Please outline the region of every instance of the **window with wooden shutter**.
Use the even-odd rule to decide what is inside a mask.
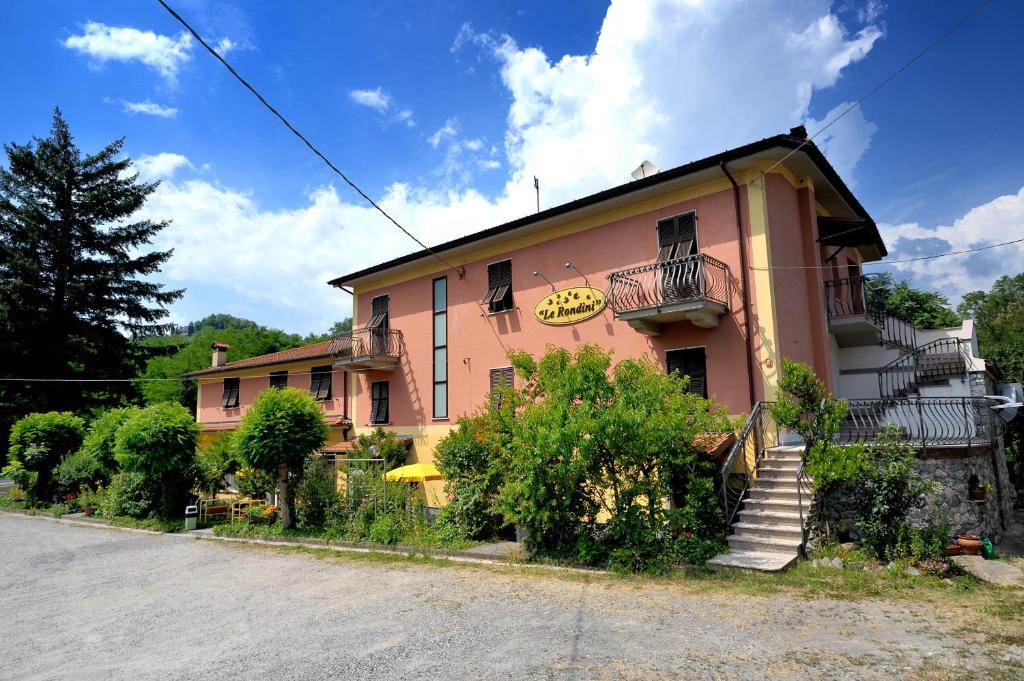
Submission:
[[[389,295],[375,296],[371,301],[371,317],[367,326],[371,328],[389,328]]]
[[[488,306],[489,312],[494,313],[513,309],[512,278],[512,260],[505,260],[488,265],[488,290],[481,303]]]
[[[286,388],[288,385],[288,371],[276,371],[269,374],[269,387],[279,389]]]
[[[432,288],[433,322],[433,418],[439,419],[448,418],[448,358],[447,335],[447,277],[441,277],[434,280]]]
[[[222,406],[225,408],[236,408],[239,406],[240,384],[240,378],[225,378],[223,383]]]
[[[510,367],[490,369],[490,396],[495,407],[500,407],[503,390],[514,388],[514,369]]]
[[[661,220],[657,223],[658,243],[658,253],[657,262],[663,262],[692,255],[697,253],[696,213],[693,211]]]
[[[371,423],[382,424],[389,422],[389,381],[380,381],[371,383],[371,412],[370,419]]]
[[[311,379],[310,394],[317,400],[323,401],[332,399],[332,377],[333,367],[330,365],[325,365],[311,368]]]
[[[688,392],[698,394],[706,398],[707,394],[706,356],[704,348],[691,348],[680,350],[674,350],[666,352],[666,360],[668,373],[678,372],[679,376],[689,376],[690,380]]]

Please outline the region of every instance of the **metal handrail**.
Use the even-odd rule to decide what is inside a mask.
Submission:
[[[373,356],[386,356],[399,357],[403,343],[403,337],[401,331],[380,326],[375,327],[362,327],[354,329],[349,333],[333,339],[330,348],[332,355],[337,358]]]
[[[895,359],[878,370],[879,395],[881,399],[890,399],[904,397],[926,381],[951,377],[959,374],[966,378],[970,363],[970,355],[966,348],[967,342],[957,338],[946,338],[935,340],[915,348],[912,352]]]
[[[767,448],[779,442],[778,428],[766,407],[769,403],[757,402],[748,416],[737,438],[720,468],[721,499],[726,521],[726,529],[730,528],[749,490],[751,479],[755,477],[763,461]]]
[[[606,296],[611,309],[617,313],[701,300],[716,302],[728,307],[731,296],[731,285],[728,267],[722,262],[705,254],[698,254],[681,258],[644,265],[608,274],[609,286]]]

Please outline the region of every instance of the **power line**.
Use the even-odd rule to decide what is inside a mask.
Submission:
[[[974,9],[965,15],[946,31],[935,39],[922,50],[864,95],[814,133],[759,175],[762,177],[776,167],[781,164],[805,146],[864,102],[897,77],[904,71],[919,60],[928,52],[943,41],[987,6],[992,0],[982,0]]]
[[[864,266],[884,266],[896,264],[915,262],[978,252],[1023,242],[1024,238],[968,249],[965,249],[917,257],[875,262],[860,263]],[[828,270],[830,266],[821,265],[819,266],[781,266],[759,267],[752,266],[748,269],[761,271],[778,270]]]
[[[231,64],[201,37],[197,31],[163,0],[157,1],[214,57],[275,116],[336,174],[375,209],[427,252],[456,273],[460,279],[464,276],[464,269],[453,265],[434,251],[404,227],[352,181],[274,107],[247,81],[233,68]]]

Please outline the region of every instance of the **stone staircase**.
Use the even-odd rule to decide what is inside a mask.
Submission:
[[[709,561],[708,566],[774,571],[782,570],[797,559],[802,542],[802,535],[796,475],[801,461],[802,445],[769,447],[756,477],[752,482],[737,521],[732,526],[733,533],[728,537],[729,551]],[[810,494],[805,490],[803,494],[804,509],[810,506]]]

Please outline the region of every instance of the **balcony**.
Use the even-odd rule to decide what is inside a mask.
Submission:
[[[730,272],[724,263],[703,253],[673,260],[641,266],[613,273],[609,277],[608,302],[617,318],[627,321],[635,330],[646,335],[659,335],[663,324],[688,320],[698,327],[713,328],[718,326],[720,316],[727,312],[731,295]]]
[[[912,352],[916,345],[916,332],[913,325],[888,313],[881,289],[869,274],[824,282],[825,298],[829,329],[840,347],[853,347],[879,344]]]
[[[381,327],[361,327],[346,335],[335,338],[332,343],[333,358],[335,366],[353,372],[392,371],[399,366],[401,353],[403,346],[403,339],[400,331]]]

